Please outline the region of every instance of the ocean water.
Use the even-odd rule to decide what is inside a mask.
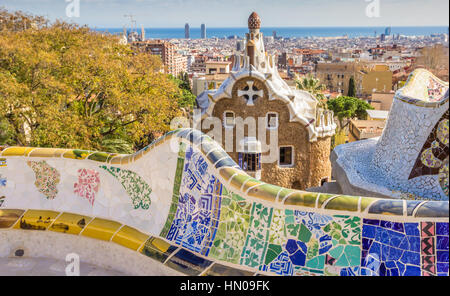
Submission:
[[[385,32],[386,27],[277,27],[265,27],[260,30],[266,36],[272,36],[276,30],[277,36],[287,38],[324,37],[336,37],[340,36],[357,37],[380,35]],[[408,36],[428,36],[432,34],[437,34],[448,33],[448,27],[391,27],[391,34],[398,34]],[[184,28],[145,28],[146,39],[161,39],[184,38],[185,35]],[[222,38],[232,36],[243,38],[248,31],[248,28],[207,28],[207,38],[215,37]],[[200,27],[190,27],[190,39],[197,39],[201,37],[201,32]],[[121,34],[124,28],[92,28],[98,31],[106,31],[112,34]]]

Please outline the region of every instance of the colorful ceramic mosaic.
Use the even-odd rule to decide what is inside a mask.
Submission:
[[[333,170],[337,172],[336,179],[344,193],[350,194],[358,194],[365,191],[368,196],[386,197],[395,199],[448,201],[449,192],[448,188],[449,128],[449,100],[448,83],[438,79],[430,72],[423,69],[417,69],[410,76],[405,86],[396,92],[389,114],[388,121],[381,137],[339,145],[333,150],[331,159]],[[430,100],[428,92],[433,95],[434,99]],[[433,85],[429,85],[429,81],[433,81]]]
[[[190,250],[197,252],[203,255],[208,255],[217,230],[218,220],[220,213],[220,203],[221,185],[219,181],[208,169],[208,164],[204,157],[199,153],[193,153],[192,147],[188,147],[186,153],[185,164],[183,170],[183,176],[180,187],[176,214],[171,226],[167,235],[167,239]]]
[[[138,155],[98,157],[89,161],[68,156],[74,155],[66,150],[7,148],[1,151],[9,156],[24,155],[52,155],[68,155],[66,162],[83,162],[84,168],[77,171],[79,180],[75,185],[76,194],[89,200],[102,218],[45,209],[31,210],[19,210],[29,206],[29,196],[21,190],[27,187],[36,190],[22,179],[16,177],[7,170],[8,181],[15,185],[17,197],[13,208],[5,207],[6,197],[0,196],[0,228],[50,231],[85,236],[116,243],[154,259],[148,264],[161,264],[187,275],[319,275],[362,276],[429,275],[448,276],[449,227],[448,218],[448,202],[382,199],[311,193],[282,188],[260,182],[247,175],[232,161],[222,162],[224,152],[212,140],[200,150],[199,141],[205,135],[188,129],[175,132],[181,148],[172,156],[170,162],[163,165],[174,169],[161,171],[160,183],[169,178],[173,184],[166,182],[174,190],[152,191],[140,183],[148,181],[142,171],[150,167],[146,163],[132,172],[123,168],[121,164],[100,166],[118,182],[102,182],[101,178],[112,178],[107,174],[100,174],[94,169],[99,167],[94,161],[113,163],[115,157],[120,157],[120,162],[131,159],[139,159]],[[119,220],[117,213],[122,214],[123,202],[114,202],[122,187],[128,193],[145,192],[150,203],[150,193],[156,195],[157,202],[146,212],[127,211]],[[109,185],[104,190],[104,195],[112,201],[109,208],[102,212],[101,203],[93,203],[101,182]],[[159,225],[156,231],[145,232],[141,229],[150,223],[136,223],[134,217],[140,215]],[[68,164],[63,164],[60,171],[62,181],[72,176],[65,176]],[[69,202],[79,202],[76,206],[81,205],[81,199],[59,194]],[[132,204],[140,208],[145,207],[145,200],[140,197]],[[88,160],[92,153],[77,153]],[[158,145],[170,143],[166,139],[157,141]],[[59,198],[48,202],[62,202]],[[155,206],[158,210],[151,212]]]
[[[436,102],[442,100],[443,97],[448,87],[446,87],[441,83],[432,77],[429,77],[429,81],[427,86],[428,96],[428,100],[431,102]]]
[[[7,166],[7,162],[5,158],[0,158],[0,167],[6,167]]]
[[[421,236],[421,249],[420,247],[422,262],[422,275],[429,276],[441,275],[446,276],[448,275],[449,261],[449,223],[420,222]]]
[[[0,176],[0,187],[6,187],[7,181],[7,179],[2,177],[1,173]]]
[[[95,197],[99,190],[100,184],[100,179],[99,174],[97,171],[90,169],[78,169],[78,182],[74,184],[74,193],[79,196],[88,200],[93,207],[95,201]]]
[[[361,275],[399,276],[417,276],[421,275],[421,265],[420,234],[419,223],[402,223],[379,220],[374,220],[364,219],[363,223],[362,238],[362,242]]]
[[[57,186],[60,181],[60,175],[58,171],[54,168],[50,166],[44,161],[34,162],[36,161],[28,161],[27,164],[31,167],[35,174],[35,185],[40,193],[44,194],[47,199],[53,199],[57,196],[58,192]]]
[[[448,195],[448,177],[449,179],[448,170],[449,148],[449,111],[447,110],[435,126],[424,145],[420,154],[409,176],[410,179],[425,175],[439,175],[439,182],[443,191]]]
[[[127,170],[115,167],[99,166],[106,170],[118,180],[119,180],[125,190],[132,200],[132,203],[135,209],[141,208],[146,210],[149,209],[151,202],[150,195],[152,191],[150,187],[139,175],[134,172]]]

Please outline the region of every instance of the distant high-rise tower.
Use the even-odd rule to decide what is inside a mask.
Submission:
[[[206,26],[207,25],[203,24],[201,26],[201,37],[202,39],[206,39]]]
[[[186,23],[185,26],[185,38],[188,39],[190,38],[190,27],[188,23]]]
[[[391,27],[387,27],[385,30],[385,35],[388,36],[391,34]]]

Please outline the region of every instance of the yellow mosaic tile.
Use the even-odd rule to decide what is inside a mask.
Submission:
[[[144,152],[146,151],[143,150],[141,150],[139,151],[133,155],[133,162],[137,161],[138,160],[144,156]]]
[[[276,200],[277,195],[281,188],[281,187],[269,184],[263,184],[263,185],[252,188],[248,193],[248,195],[254,197],[268,201],[273,202],[277,201]]]
[[[318,193],[299,192],[301,191],[292,194],[285,200],[284,205],[300,206],[311,207],[315,207],[315,204]]]
[[[133,155],[127,155],[123,157],[122,156],[121,163],[122,165],[131,164],[133,161]]]
[[[88,223],[93,219],[92,217],[75,214],[69,213],[62,213],[54,222],[49,229],[51,231],[60,232],[77,235],[81,232]]]
[[[165,241],[161,239],[153,237],[152,237],[148,239],[148,244],[155,249],[163,253],[164,253],[169,249],[171,245]],[[141,253],[144,248],[144,246],[142,246],[139,250]]]
[[[14,229],[37,230],[45,230],[53,223],[54,219],[58,216],[60,212],[51,211],[47,210],[28,210],[22,217],[14,226]]]
[[[103,240],[109,241],[115,232],[120,228],[122,224],[119,223],[114,221],[98,218],[96,218],[86,226],[83,232],[81,232],[81,235]]]
[[[225,168],[221,168],[219,172],[222,178],[226,179],[224,180],[229,180],[235,173],[239,172],[238,170],[234,168],[227,167]]]
[[[361,207],[360,211],[363,212],[365,211],[367,207],[371,205],[372,203],[380,199],[375,198],[363,197],[361,197],[361,198]]]
[[[29,153],[28,157],[59,157],[64,153],[68,151],[69,150],[64,149],[50,148],[36,148]]]
[[[112,241],[126,247],[136,251],[144,242],[146,242],[149,237],[149,236],[133,228],[128,226],[123,226],[112,239]]]
[[[121,155],[120,155],[110,158],[108,162],[109,162],[109,164],[121,165],[119,164],[121,164],[121,160],[123,156]]]
[[[95,151],[79,150],[75,149],[73,150],[69,150],[65,152],[62,156],[65,158],[76,159],[86,159],[90,154],[94,152]]]
[[[34,149],[35,148],[25,147],[9,147],[4,150],[1,155],[4,156],[27,156],[30,151]]]
[[[230,185],[236,189],[240,190],[240,189],[245,182],[247,180],[252,178],[248,175],[241,173],[239,173],[233,177],[231,181]]]
[[[260,184],[264,184],[265,183],[256,179],[251,178],[250,180],[249,178],[249,180],[245,182],[244,186],[242,187],[242,191],[245,192],[250,188],[256,185]]]
[[[2,209],[4,210],[0,210],[0,228],[9,228],[15,224],[25,211],[24,210],[14,209]]]

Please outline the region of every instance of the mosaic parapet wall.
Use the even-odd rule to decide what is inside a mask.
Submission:
[[[10,147],[0,150],[0,230],[16,229],[57,232],[85,236],[117,243],[156,260],[153,264],[163,264],[188,275],[392,275],[448,275],[449,240],[448,202],[394,200],[312,193],[282,188],[261,182],[244,173],[215,141],[196,130],[184,129],[172,132],[134,155],[122,155],[76,150]]]
[[[345,177],[351,185],[358,189],[363,189],[370,194],[375,193],[385,197],[408,199],[448,200],[449,190],[449,100],[448,83],[441,81],[429,72],[419,68],[411,74],[404,88],[400,89],[395,95],[386,126],[381,137],[342,145],[338,146],[333,152],[332,161],[335,171],[343,170],[343,174],[336,174],[337,179]],[[343,192],[353,193],[351,188]]]

